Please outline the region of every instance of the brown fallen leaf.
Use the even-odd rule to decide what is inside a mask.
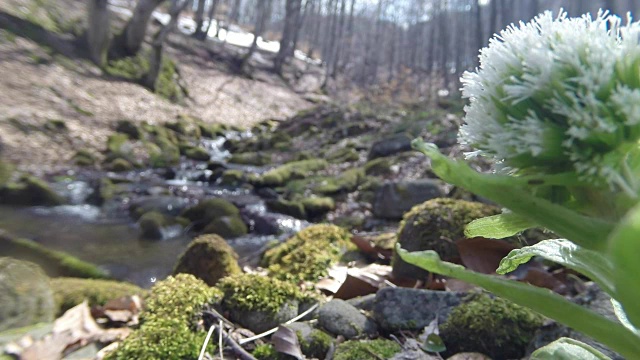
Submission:
[[[349,268],[342,266],[335,266],[329,269],[329,277],[320,280],[315,284],[316,288],[327,293],[332,294],[337,298],[344,300],[377,292],[378,289],[388,286],[396,286],[389,280],[391,277],[391,267],[386,265],[374,264],[370,264],[361,268]]]
[[[494,274],[501,261],[508,253],[517,247],[503,240],[489,239],[478,237],[474,238],[467,238],[456,241],[456,245],[463,265],[469,269],[478,272],[486,274]]]
[[[304,359],[297,336],[295,332],[289,328],[285,326],[279,326],[277,331],[272,335],[271,339],[273,343],[274,348],[277,352],[289,355],[294,357],[300,360]]]

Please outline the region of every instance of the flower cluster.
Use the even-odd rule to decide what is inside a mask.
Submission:
[[[459,142],[477,149],[472,155],[478,154],[490,157],[506,169],[521,174],[574,172],[583,180],[599,185],[606,185],[636,195],[634,158],[637,154],[640,131],[640,24],[628,21],[624,26],[620,18],[601,11],[594,20],[588,14],[580,18],[570,18],[563,12],[555,18],[547,11],[529,22],[510,26],[491,41],[488,47],[481,51],[479,69],[475,72],[466,72],[463,77],[463,96],[469,99],[464,125],[460,129]]]

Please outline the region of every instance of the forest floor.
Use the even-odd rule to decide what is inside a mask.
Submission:
[[[28,33],[21,21],[43,33],[45,39],[57,36],[54,32],[47,33],[48,23],[56,21],[48,15],[64,12],[69,28],[82,23],[84,16],[84,3],[74,0],[65,0],[56,5],[48,4],[42,8],[35,8],[32,1],[11,0],[0,3],[0,75],[0,147],[5,158],[26,170],[41,171],[69,163],[75,149],[101,150],[118,120],[145,121],[155,124],[173,120],[180,115],[187,115],[211,123],[222,123],[247,128],[264,119],[284,119],[314,104],[306,99],[319,97],[313,94],[319,87],[319,78],[314,75],[303,77],[304,88],[292,86],[260,64],[260,59],[269,54],[257,54],[258,61],[251,78],[237,74],[231,69],[241,50],[230,45],[215,44],[210,40],[204,43],[180,34],[171,35],[165,51],[177,64],[181,79],[188,91],[188,97],[180,103],[173,103],[134,83],[108,77],[98,68],[72,50],[67,52],[37,41],[43,37]],[[62,120],[66,126],[66,131],[54,131],[57,120]],[[15,23],[25,32],[14,31],[9,24]],[[147,33],[155,31],[154,24]]]

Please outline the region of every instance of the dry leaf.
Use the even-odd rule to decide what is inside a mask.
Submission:
[[[515,246],[503,240],[489,239],[479,237],[457,240],[456,245],[463,265],[469,269],[478,272],[486,274],[494,274],[499,265],[501,260],[512,250],[517,249]]]
[[[300,360],[304,359],[296,333],[292,330],[284,326],[279,326],[277,331],[272,335],[271,339],[273,343],[275,350],[278,352],[292,356]]]

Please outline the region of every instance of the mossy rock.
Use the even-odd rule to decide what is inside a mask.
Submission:
[[[296,178],[302,178],[314,171],[323,170],[327,165],[327,161],[320,159],[313,159],[309,160],[297,161],[284,164],[265,173],[257,180],[256,185],[270,187],[281,186],[290,180]]]
[[[173,102],[178,102],[182,100],[186,94],[182,87],[178,84],[179,80],[179,76],[176,63],[172,60],[164,58],[162,62],[161,69],[155,84],[154,92],[160,96]]]
[[[208,285],[213,286],[221,279],[227,276],[240,274],[241,270],[238,264],[238,256],[234,250],[230,247],[224,239],[217,235],[212,234],[199,236],[191,242],[186,250],[180,257],[173,272],[174,274],[184,273],[191,274],[207,283]]]
[[[328,212],[334,210],[336,206],[333,198],[327,197],[313,197],[306,197],[301,200],[301,203],[304,208],[307,218],[312,219],[320,217],[324,215]]]
[[[124,172],[133,170],[134,166],[127,160],[123,158],[116,158],[110,162],[105,165],[105,169],[109,171],[118,172]]]
[[[262,266],[267,267],[270,275],[276,278],[297,283],[304,281],[315,281],[328,275],[328,270],[332,265],[337,264],[346,253],[355,249],[355,245],[351,242],[351,236],[348,231],[334,225],[324,224],[318,224],[304,229],[283,243],[267,251],[262,258]]]
[[[248,229],[246,225],[240,216],[234,215],[229,216],[224,216],[217,218],[208,224],[202,231],[206,234],[216,234],[228,239],[230,238],[234,238],[248,234]]]
[[[208,286],[202,281],[189,274],[180,274],[157,283],[152,289],[145,302],[146,307],[141,316],[141,326],[125,339],[116,350],[107,355],[106,360],[117,360],[140,359],[144,360],[161,359],[197,359],[202,345],[206,336],[204,329],[198,329],[196,325],[203,309],[219,302],[222,296],[220,290]],[[215,349],[212,344],[208,350],[211,354]]]
[[[120,59],[109,61],[104,70],[109,75],[136,81],[140,80],[149,70],[149,62],[147,57],[141,52],[137,56],[131,57],[125,57]]]
[[[284,354],[279,352],[275,350],[274,346],[270,344],[260,344],[253,350],[252,355],[254,357],[258,360],[295,360],[296,358],[290,355]]]
[[[479,294],[468,302],[460,305],[452,310],[448,318],[440,327],[440,335],[446,345],[448,355],[463,352],[478,352],[495,359],[519,359],[525,355],[525,350],[537,329],[543,325],[544,317],[528,309],[501,298],[492,298],[485,294]]]
[[[194,223],[194,230],[199,231],[218,218],[225,216],[239,216],[239,210],[235,205],[225,199],[217,198],[212,198],[204,200],[192,207],[185,209],[181,216],[188,219]]]
[[[464,226],[476,219],[488,216],[499,214],[501,210],[496,207],[486,204],[446,198],[434,198],[414,207],[405,214],[398,230],[398,241],[403,249],[414,251],[435,250],[445,262],[455,260],[459,255],[454,241],[464,238]],[[395,253],[392,262],[394,276],[400,278],[423,279],[428,276],[428,272],[405,262]]]
[[[138,221],[141,231],[141,237],[145,239],[159,240],[163,238],[163,228],[174,225],[180,225],[185,227],[189,225],[189,220],[183,218],[166,215],[156,211],[149,211],[140,216]]]
[[[53,290],[58,315],[79,304],[87,299],[89,306],[99,306],[103,305],[110,300],[133,295],[144,295],[146,291],[133,284],[109,280],[88,279],[60,277],[51,279],[51,286]]]
[[[239,274],[221,279],[217,286],[224,294],[222,305],[224,309],[230,313],[230,319],[255,332],[264,332],[298,315],[299,303],[308,299],[294,284],[255,274]]]
[[[302,352],[307,358],[324,359],[331,347],[334,341],[333,337],[324,331],[313,328],[310,324],[296,322],[286,326],[295,332]]]
[[[90,151],[82,149],[83,150],[78,150],[74,156],[73,156],[72,160],[76,165],[84,167],[96,165],[96,158]]]
[[[271,156],[262,152],[249,152],[245,153],[241,153],[233,154],[228,160],[229,164],[230,163],[245,165],[262,166],[271,163]]]
[[[129,135],[121,133],[117,133],[109,136],[107,140],[107,152],[111,154],[118,155],[122,156],[127,155],[127,151],[125,147],[129,140]]]
[[[31,176],[24,176],[16,183],[9,183],[0,189],[0,203],[7,205],[22,206],[55,206],[64,204],[65,200],[61,196],[54,192],[46,182]]]
[[[269,200],[266,203],[269,210],[273,211],[294,217],[300,219],[306,219],[307,217],[304,206],[301,202],[297,201],[292,201],[281,198],[277,199]]]
[[[381,157],[368,161],[364,166],[364,170],[366,175],[387,175],[392,173],[391,168],[392,163],[390,159],[386,157]]]
[[[0,331],[39,323],[53,321],[55,313],[55,305],[49,279],[39,266],[32,263],[6,257],[0,257],[0,305]]]
[[[334,152],[329,154],[328,160],[333,163],[337,163],[354,162],[359,160],[360,158],[358,151],[351,147],[344,147]]]
[[[313,190],[318,193],[328,195],[355,191],[358,187],[365,179],[365,175],[363,169],[359,168],[355,168],[346,171],[334,178],[327,178],[327,180],[314,188]]]
[[[245,181],[245,173],[241,170],[232,169],[228,170],[225,170],[220,178],[220,185],[227,186],[237,186],[241,184]]]
[[[198,161],[208,161],[211,157],[211,156],[206,150],[206,149],[199,147],[194,147],[187,149],[185,152],[185,156],[189,159],[195,160]]]
[[[37,243],[31,240],[15,238],[8,235],[0,231],[0,254],[27,261],[33,262],[41,266],[48,276],[54,277],[61,276],[87,278],[108,278],[107,274],[93,265],[63,252],[48,249]]]
[[[215,138],[220,136],[224,136],[224,135],[227,130],[223,125],[224,124],[209,124],[201,123],[199,124],[198,124],[200,131],[202,137],[209,138]]]
[[[119,120],[116,125],[116,132],[120,133],[125,134],[131,139],[140,139],[142,134],[140,128],[130,120]]]
[[[69,129],[65,121],[60,119],[49,119],[45,122],[44,127],[44,129],[48,131],[57,132],[65,132],[69,130]]]
[[[0,161],[0,188],[1,188],[7,184],[11,178],[13,174],[13,166],[1,160]],[[1,189],[0,192],[1,194]]]
[[[180,152],[178,146],[176,145],[167,138],[163,137],[157,137],[155,143],[157,147],[157,151],[150,151],[150,165],[155,168],[166,167],[177,164],[180,159]]]
[[[400,345],[395,341],[384,339],[377,339],[375,340],[350,340],[339,344],[336,348],[333,359],[336,360],[352,360],[356,359],[361,360],[371,360],[388,359],[402,350]]]

